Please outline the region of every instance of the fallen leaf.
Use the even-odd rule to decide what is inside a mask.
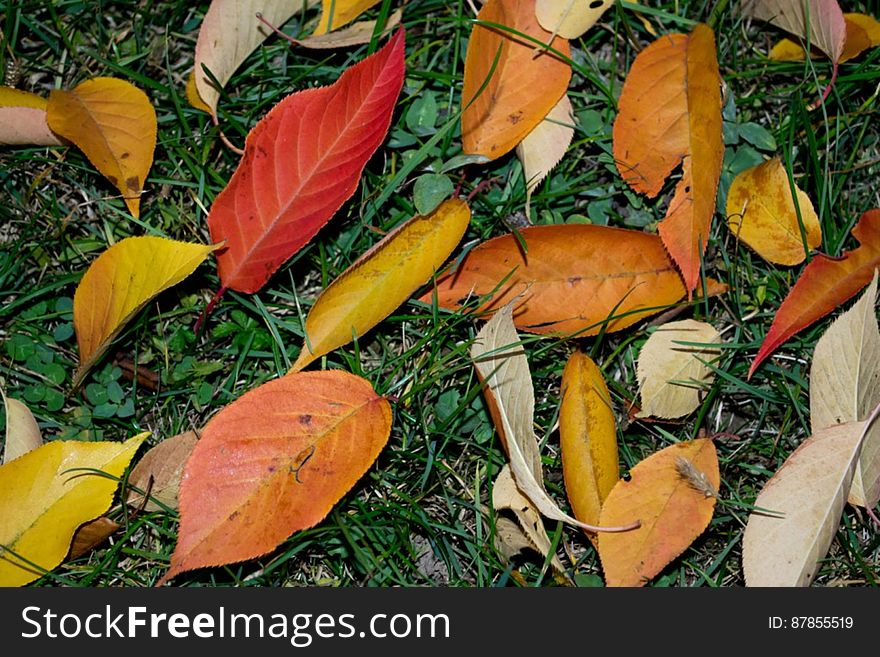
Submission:
[[[743,566],[746,586],[781,587],[808,586],[819,570],[819,561],[826,555],[840,522],[867,423],[854,422],[823,429],[804,441],[788,458],[773,477],[768,481],[755,501],[756,510],[750,514],[742,540]]]
[[[391,410],[387,400],[376,394],[368,381],[342,371],[292,373],[254,388],[210,419],[185,467],[179,495],[181,517],[177,545],[171,559],[171,566],[159,586],[184,571],[242,561],[268,553],[294,532],[316,525],[368,470],[390,437]]]
[[[281,26],[295,14],[315,4],[318,0],[213,0],[202,22],[195,49],[195,57],[193,74],[195,87],[202,104],[194,103],[191,93],[187,94],[192,105],[199,109],[207,109],[215,118],[221,90],[244,61],[273,31],[255,16],[259,12],[265,21],[275,26]],[[219,84],[219,90],[212,80],[211,75]]]
[[[519,232],[491,239],[470,250],[453,271],[438,280],[436,288],[425,293],[419,300],[431,304],[436,292],[438,306],[456,310],[462,301],[473,295],[490,298],[476,310],[480,313],[489,313],[511,302],[515,302],[514,317],[517,328],[531,333],[588,336],[598,334],[601,330],[616,331],[629,327],[644,318],[667,308],[684,297],[685,290],[680,277],[658,237],[639,231],[593,225],[567,224],[528,227]],[[723,289],[710,279],[710,295]]]
[[[2,464],[7,463],[42,445],[43,441],[39,427],[31,412],[25,404],[15,399],[7,397],[4,391],[0,387],[0,394],[3,398],[6,418],[4,450]]]
[[[864,213],[852,231],[852,235],[860,242],[860,246],[843,254],[841,258],[832,258],[821,254],[816,256],[805,267],[801,275],[777,311],[772,324],[748,372],[749,379],[759,365],[782,344],[798,332],[824,316],[852,297],[871,281],[875,268],[880,267],[880,208]]]
[[[153,498],[166,507],[173,509],[178,509],[178,492],[184,467],[198,440],[198,435],[193,431],[188,431],[161,441],[147,452],[133,468],[128,479],[128,485],[150,493],[145,504],[143,495],[130,489],[126,500],[127,504],[137,507],[144,506],[144,510],[150,512],[164,509]]]
[[[546,116],[516,147],[517,155],[522,163],[526,186],[526,213],[529,214],[531,195],[537,186],[561,160],[571,143],[574,133],[574,117],[571,103],[567,95],[563,95],[559,101]]]
[[[571,77],[570,64],[549,51],[536,54],[536,44],[505,29],[488,25],[500,25],[547,44],[564,57],[571,57],[568,41],[557,37],[551,41],[552,34],[540,27],[535,16],[535,0],[489,0],[480,11],[467,47],[462,96],[462,137],[464,153],[482,155],[492,161],[509,152],[539,124],[565,93]]]
[[[310,240],[356,190],[363,168],[385,137],[404,76],[404,33],[401,28],[381,50],[345,71],[334,85],[297,92],[280,101],[251,131],[246,140],[245,154],[227,186],[217,197],[210,210],[208,222],[213,242],[225,241],[227,248],[218,255],[218,270],[223,287],[249,293],[258,291],[280,266]]]
[[[85,523],[78,528],[73,536],[67,560],[71,560],[79,558],[101,544],[114,533],[120,529],[121,525],[112,520],[106,516],[102,516],[92,521]]]
[[[880,22],[870,16],[857,13],[846,13],[844,17],[846,28],[846,37],[844,47],[839,60],[842,64],[856,57],[866,50],[880,45]],[[770,59],[776,61],[803,61],[806,56],[804,48],[799,44],[786,38],[774,45],[769,54]]]
[[[88,268],[76,290],[73,303],[74,321],[80,356],[80,365],[74,377],[73,386],[78,386],[89,369],[105,351],[127,322],[155,296],[189,276],[208,255],[220,246],[185,243],[158,237],[144,236],[123,239],[102,253]]]
[[[537,20],[543,28],[566,39],[574,39],[579,37],[592,27],[612,4],[614,0],[537,0],[535,8]]]
[[[880,401],[880,333],[875,311],[877,292],[877,273],[860,299],[847,311],[835,320],[818,341],[815,348],[810,373],[810,405],[811,429],[814,434],[830,426],[865,420]],[[872,508],[880,501],[880,425],[874,424],[867,433],[854,474],[848,501],[855,505]]]
[[[637,55],[624,84],[619,103],[619,113],[613,127],[613,150],[618,170],[623,178],[632,188],[653,198],[660,192],[666,178],[681,163],[682,174],[659,231],[664,244],[681,271],[689,296],[699,283],[701,261],[709,236],[723,160],[720,77],[715,51],[714,33],[707,25],[697,24],[690,35],[672,34],[661,36]]]
[[[466,202],[451,198],[427,216],[416,216],[386,236],[375,246],[357,260],[319,295],[305,321],[305,342],[292,371],[299,370],[321,356],[350,342],[356,336],[362,336],[386,317],[430,279],[452,253],[467,229],[471,214]]]
[[[363,13],[380,2],[380,0],[322,0],[322,13],[313,35],[322,35],[337,29],[351,22]]]
[[[788,32],[804,39],[809,38],[809,43],[824,52],[836,65],[843,51],[846,38],[846,26],[843,14],[836,0],[812,0],[808,3],[804,0],[744,0],[742,7],[743,14],[771,23]]]
[[[608,586],[642,586],[662,571],[664,567],[681,554],[707,527],[713,515],[716,499],[709,490],[700,489],[680,471],[683,459],[688,468],[700,473],[716,492],[720,486],[720,476],[716,450],[710,439],[699,439],[678,443],[656,452],[632,468],[630,481],[620,480],[606,499],[600,517],[602,524],[612,524],[624,519],[639,518],[642,527],[631,532],[617,534],[603,533],[598,536],[598,550]]]
[[[120,192],[133,217],[139,217],[140,198],[146,178],[152,164],[157,135],[157,116],[145,93],[128,82],[114,78],[100,77],[83,82],[70,91],[54,90],[50,93],[47,109],[48,124],[53,132],[72,142],[87,156],[90,161]]]
[[[193,70],[187,78],[186,91],[186,97],[191,106],[207,113],[212,114],[213,110],[202,100],[197,88],[195,70]]]
[[[291,39],[291,41],[303,47],[314,49],[333,49],[344,48],[369,43],[376,29],[377,20],[358,22],[344,29],[318,35],[314,34],[302,39]],[[398,9],[388,17],[380,36],[388,34],[399,25],[402,19],[402,10]]]
[[[47,100],[34,94],[7,87],[0,87],[0,145],[36,145],[57,146],[63,144],[49,128],[46,116]]]
[[[562,399],[559,420],[560,444],[566,493],[575,517],[586,524],[598,525],[602,504],[619,479],[619,467],[616,426],[611,397],[601,372],[591,358],[577,350],[570,357],[563,372],[561,388]],[[596,535],[588,534],[592,541]]]
[[[539,513],[529,499],[520,492],[516,485],[509,465],[505,464],[497,476],[493,486],[493,508],[497,511],[510,510],[516,519],[515,523],[503,516],[496,517],[496,543],[499,550],[509,560],[527,548],[535,551],[545,558],[550,554],[552,543],[545,529]],[[555,553],[551,559],[550,563],[556,573],[565,577],[565,568]]]
[[[774,158],[738,174],[729,189],[726,206],[728,225],[732,232],[768,262],[783,265],[795,265],[804,261],[806,254],[794,199],[791,193],[788,176],[780,158]],[[821,226],[809,197],[799,188],[795,187],[804,230],[807,249],[816,249],[822,242]]]
[[[482,327],[470,349],[470,355],[482,383],[493,421],[508,455],[511,470],[518,489],[543,516],[591,531],[627,531],[634,526],[628,521],[619,522],[616,527],[600,527],[579,521],[562,511],[545,491],[537,438],[534,432],[534,394],[531,376],[523,348],[512,321],[512,307],[508,304]]]
[[[60,564],[66,555],[75,531],[79,526],[103,513],[110,505],[120,477],[147,434],[143,433],[122,443],[106,442],[52,441],[0,467],[0,515],[4,520],[0,527],[0,586],[21,586],[37,579]],[[104,472],[112,478],[81,470],[82,468]]]
[[[637,371],[641,408],[636,417],[678,418],[689,414],[699,406],[706,391],[714,379],[714,373],[710,365],[720,357],[720,350],[711,346],[721,341],[720,335],[714,327],[706,323],[688,319],[664,324],[657,328],[644,344],[639,355]]]

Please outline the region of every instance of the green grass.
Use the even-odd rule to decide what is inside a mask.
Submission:
[[[84,269],[108,244],[130,235],[154,234],[192,241],[209,242],[204,212],[229,179],[239,158],[223,146],[206,115],[187,106],[183,91],[205,2],[7,2],[0,6],[0,68],[17,62],[20,88],[44,94],[102,74],[128,79],[148,92],[159,117],[159,141],[139,221],[133,221],[115,191],[76,149],[0,149],[0,377],[8,394],[27,401],[49,439],[119,440],[149,429],[155,441],[204,424],[214,413],[255,385],[283,374],[303,343],[302,319],[319,291],[381,237],[413,214],[412,181],[460,153],[459,125],[444,129],[459,110],[464,54],[473,16],[466,1],[413,0],[406,5],[407,77],[388,140],[368,165],[358,191],[323,231],[254,295],[227,293],[198,337],[193,324],[219,283],[212,263],[150,304],[129,324],[77,393],[69,389],[77,358],[71,313],[72,294]],[[493,546],[492,481],[505,460],[466,350],[478,327],[472,319],[409,301],[368,334],[317,363],[362,375],[395,400],[392,439],[369,472],[319,526],[296,534],[263,559],[184,574],[173,580],[180,586],[321,584],[334,586],[447,584],[455,586],[555,585],[539,558],[506,565]],[[652,583],[658,586],[741,586],[740,541],[749,507],[768,477],[809,433],[809,366],[812,349],[831,319],[820,321],[788,342],[747,382],[748,366],[800,269],[770,266],[734,238],[718,213],[706,255],[707,274],[726,282],[732,291],[683,311],[724,330],[726,345],[702,407],[679,424],[629,422],[626,409],[636,400],[635,362],[652,324],[584,340],[525,339],[536,392],[536,420],[549,492],[565,504],[556,425],[562,367],[574,347],[594,355],[606,375],[618,415],[622,471],[662,447],[703,433],[716,434],[722,478],[720,503],[708,530]],[[831,71],[827,61],[781,65],[763,57],[780,33],[726,11],[716,25],[720,66],[726,85],[726,187],[733,173],[777,152],[814,203],[824,230],[823,251],[833,255],[856,245],[848,233],[863,211],[880,205],[876,189],[880,157],[880,123],[876,120],[880,49],[845,64],[828,103],[810,112]],[[578,121],[573,147],[532,198],[534,223],[560,223],[579,215],[596,222],[655,231],[670,194],[651,201],[626,189],[613,165],[611,131],[622,82],[637,52],[652,39],[630,7],[616,6],[573,47],[574,73],[570,90]],[[227,86],[220,104],[223,130],[237,144],[266,111],[291,91],[334,81],[343,70],[368,54],[367,46],[337,52],[307,51],[273,38],[249,58]],[[134,514],[115,506],[110,515],[125,526],[109,543],[58,568],[37,585],[150,586],[164,573],[176,539],[177,515],[161,512]],[[490,164],[456,169],[450,175],[472,199],[473,222],[460,248],[507,231],[505,219],[524,208],[525,185],[517,158],[508,156]],[[822,584],[875,585],[879,580],[880,540],[864,514],[850,506],[817,581]],[[601,570],[596,553],[582,534],[546,523],[573,577],[592,586]],[[707,20],[716,2],[647,2],[644,12],[660,34],[688,28],[692,21]],[[126,379],[116,357],[150,369],[162,381],[157,392]],[[436,103],[437,117],[416,135],[413,130],[429,94]],[[870,12],[873,3],[847,3],[846,10]],[[284,29],[299,34],[296,17]]]

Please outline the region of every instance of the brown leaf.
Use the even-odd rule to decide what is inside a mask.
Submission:
[[[128,484],[143,491],[149,491],[150,496],[165,506],[174,509],[178,509],[178,492],[184,467],[198,440],[198,435],[193,430],[165,439],[150,449],[132,470],[128,480]],[[126,501],[129,505],[140,507],[144,501],[144,496],[130,489]],[[144,506],[145,511],[158,511],[163,508],[149,497]]]
[[[90,551],[102,543],[114,533],[122,526],[106,516],[102,516],[79,527],[73,537],[67,560],[74,560]]]

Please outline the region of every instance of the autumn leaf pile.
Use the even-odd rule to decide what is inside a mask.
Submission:
[[[880,494],[880,339],[875,310],[880,249],[880,210],[867,207],[852,222],[853,247],[837,256],[823,254],[822,225],[809,195],[798,188],[783,152],[732,172],[725,158],[725,83],[714,29],[700,21],[687,31],[658,33],[628,65],[614,118],[610,167],[637,203],[655,204],[663,218],[653,231],[579,222],[533,223],[532,198],[575,145],[577,97],[570,90],[582,35],[619,8],[609,1],[487,0],[470,25],[455,113],[428,143],[456,139],[461,151],[418,177],[406,161],[399,162],[369,212],[380,213],[390,194],[412,183],[413,212],[318,291],[302,318],[302,343],[283,376],[234,391],[235,399],[191,431],[174,436],[137,434],[124,441],[43,440],[41,428],[14,388],[4,390],[6,425],[0,494],[0,585],[27,585],[121,530],[107,512],[115,500],[129,513],[180,513],[175,548],[160,586],[188,571],[234,564],[271,554],[291,536],[320,524],[349,492],[363,485],[407,405],[359,368],[327,367],[327,355],[350,349],[356,361],[372,330],[403,306],[420,321],[462,316],[473,327],[463,351],[480,388],[506,462],[491,472],[455,474],[489,478],[492,497],[476,501],[492,519],[491,541],[505,562],[536,553],[559,584],[575,583],[578,565],[547,532],[555,527],[597,552],[607,586],[641,586],[651,581],[699,540],[720,507],[748,514],[740,551],[746,585],[802,586],[811,584],[834,539],[846,503],[865,509],[869,524]],[[349,221],[366,168],[384,157],[408,75],[407,52],[424,47],[418,25],[407,25],[408,5],[376,1],[308,3],[276,0],[213,0],[202,21],[183,95],[209,118],[219,142],[240,154],[240,161],[208,208],[201,233],[191,241],[170,240],[140,220],[159,182],[149,176],[161,127],[148,94],[126,79],[99,76],[42,96],[10,87],[0,88],[0,144],[7,148],[41,145],[51,153],[80,149],[130,212],[134,236],[107,243],[76,280],[72,311],[79,359],[69,394],[78,395],[129,323],[157,297],[202,268],[216,267],[220,288],[202,291],[196,333],[211,325],[230,293],[253,301],[273,277],[298,275],[290,263],[330,225]],[[717,445],[731,437],[679,431],[712,392],[734,323],[691,312],[738,295],[715,270],[708,243],[718,224],[760,259],[791,272],[791,287],[765,336],[756,336],[748,378],[793,337],[842,307],[814,350],[809,381],[811,436],[800,444],[753,499],[742,501],[726,485]],[[241,145],[224,107],[225,85],[256,50],[291,18],[313,21],[312,35],[292,40],[291,48],[334,50],[372,43],[374,50],[323,87],[303,80],[250,126]],[[824,107],[844,64],[880,44],[880,24],[864,14],[843,14],[836,1],[745,0],[732,9],[767,32],[789,34],[768,53],[776,61],[828,57],[832,73],[815,94],[814,112]],[[474,230],[470,198],[460,189],[466,177],[503,158],[519,160],[525,221],[489,236]],[[561,344],[557,427],[538,430],[530,360],[547,344]],[[640,328],[648,333],[632,366],[637,385],[625,400],[611,394],[601,341],[608,334],[627,336]],[[622,473],[620,456],[634,422],[662,427],[663,445]],[[558,446],[562,472],[551,472],[542,456],[544,430]]]

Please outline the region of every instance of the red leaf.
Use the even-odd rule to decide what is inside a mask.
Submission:
[[[404,77],[404,32],[401,28],[380,51],[345,71],[334,85],[294,93],[277,104],[251,131],[246,139],[245,154],[226,188],[217,197],[207,218],[213,242],[225,240],[227,248],[218,255],[219,273],[223,287],[249,293],[257,292],[283,263],[306,244],[356,190],[364,166],[385,138]]]
[[[864,213],[851,234],[861,243],[859,247],[845,253],[840,260],[819,254],[808,264],[782,304],[747,374],[749,379],[759,365],[784,342],[801,330],[827,314],[855,295],[872,280],[875,268],[880,266],[880,208]]]

